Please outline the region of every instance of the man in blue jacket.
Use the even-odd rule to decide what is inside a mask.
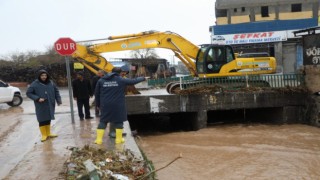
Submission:
[[[122,138],[123,126],[123,122],[127,120],[127,115],[125,99],[125,90],[127,85],[132,85],[136,84],[145,80],[145,77],[139,77],[135,79],[130,79],[122,78],[119,74],[122,70],[116,66],[112,71],[112,72],[99,79],[96,86],[95,92],[96,102],[96,106],[99,107],[101,113],[100,122],[96,131],[97,135],[95,142],[97,144],[102,144],[103,140],[102,139],[104,135],[106,127],[108,122],[113,123],[116,130],[116,138],[115,143],[123,143],[124,139]]]
[[[55,84],[51,81],[48,72],[44,70],[40,70],[38,74],[38,78],[34,81],[32,83],[28,88],[26,92],[27,97],[28,97],[34,101],[35,107],[36,116],[39,123],[39,126],[42,137],[41,138],[41,142],[46,141],[48,137],[49,138],[57,137],[57,135],[51,133],[51,127],[50,129],[51,120],[55,119],[54,115],[55,113],[55,103],[57,102],[58,106],[62,103],[60,94],[58,89]]]

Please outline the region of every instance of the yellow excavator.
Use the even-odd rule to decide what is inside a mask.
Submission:
[[[82,45],[77,42],[77,50],[72,55],[72,57],[81,63],[87,68],[93,72],[96,72],[96,68],[101,69],[107,72],[111,72],[113,65],[104,58],[101,54],[111,52],[152,48],[162,48],[172,50],[175,56],[180,59],[189,70],[191,75],[195,77],[204,78],[222,77],[239,76],[257,74],[270,74],[276,72],[276,61],[274,57],[270,57],[256,58],[252,57],[248,58],[238,58],[233,51],[232,47],[228,45],[221,45],[207,44],[199,46],[195,45],[186,39],[176,33],[170,32],[147,31],[141,33],[107,37],[108,42],[89,45]],[[179,87],[177,84],[171,83],[167,89],[168,93],[172,93]]]

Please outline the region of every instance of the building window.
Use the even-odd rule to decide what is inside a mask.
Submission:
[[[264,17],[269,17],[269,13],[268,6],[262,6],[261,9],[261,16]]]
[[[216,9],[216,17],[227,17],[227,9]]]
[[[241,11],[244,12],[245,12],[245,7],[241,7]]]
[[[291,12],[301,12],[302,10],[302,4],[292,4],[291,7]]]
[[[234,12],[236,13],[237,12],[237,8],[234,8]]]

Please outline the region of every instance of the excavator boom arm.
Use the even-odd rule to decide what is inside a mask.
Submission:
[[[127,35],[115,36],[111,36],[108,38],[109,42],[87,46],[77,44],[77,51],[71,56],[81,62],[90,63],[100,69],[110,72],[113,68],[112,64],[107,61],[100,53],[116,52],[121,51],[142,49],[153,48],[162,48],[172,50],[177,57],[184,63],[189,70],[192,75],[197,75],[196,70],[195,61],[196,57],[199,50],[199,47],[190,42],[181,36],[177,34],[170,32],[162,32],[149,31],[140,33]]]

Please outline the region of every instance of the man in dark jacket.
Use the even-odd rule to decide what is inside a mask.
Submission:
[[[92,90],[90,81],[86,79],[84,79],[84,76],[82,72],[78,72],[77,75],[77,79],[76,79],[72,82],[73,92],[73,96],[74,98],[77,102],[78,112],[80,120],[84,120],[84,116],[85,118],[86,119],[90,119],[94,118],[90,116],[90,111],[89,98],[93,96],[93,92]],[[83,107],[84,107],[85,112],[85,116],[83,112]]]
[[[38,74],[38,78],[34,81],[31,84],[28,88],[26,92],[27,97],[28,97],[34,101],[37,120],[38,120],[39,124],[40,131],[42,136],[41,139],[42,142],[46,140],[50,137],[57,137],[57,135],[55,134],[51,134],[51,127],[50,129],[51,120],[55,119],[54,115],[55,111],[55,103],[56,101],[58,105],[62,104],[61,97],[59,91],[56,86],[50,79],[50,77],[46,70],[40,70]]]
[[[92,92],[95,92],[95,88],[97,83],[100,78],[104,76],[104,71],[102,70],[98,70],[97,73],[97,75],[92,78]],[[95,105],[95,101],[94,99],[93,103],[95,106],[95,114],[96,117],[100,117],[100,112],[96,105]]]
[[[131,85],[136,84],[145,80],[145,77],[139,77],[135,79],[130,79],[122,78],[119,74],[121,69],[116,67],[112,69],[112,73],[107,74],[99,80],[96,86],[95,94],[96,100],[96,105],[101,111],[100,122],[97,129],[97,137],[95,141],[96,144],[102,144],[103,140],[102,139],[104,135],[107,124],[109,122],[113,123],[116,129],[116,138],[115,143],[123,143],[124,139],[122,138],[123,126],[123,122],[127,120],[127,114],[125,100],[125,89],[127,85]]]

